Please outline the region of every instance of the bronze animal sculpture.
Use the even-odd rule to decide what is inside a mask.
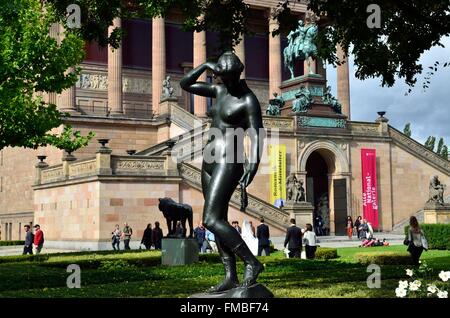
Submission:
[[[165,197],[167,198],[159,198],[159,203],[158,208],[163,214],[165,218],[167,223],[168,231],[167,237],[175,237],[176,224],[179,220],[183,229],[183,237],[186,237],[187,232],[186,223],[187,220],[189,225],[190,229],[189,239],[193,237],[193,213],[191,205],[176,203],[173,199]]]

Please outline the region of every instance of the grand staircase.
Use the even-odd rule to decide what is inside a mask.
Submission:
[[[267,223],[284,231],[288,226],[290,217],[288,213],[260,199],[253,195],[248,194],[248,205],[245,212],[248,215],[257,218],[264,217]],[[194,166],[183,162],[178,167],[181,176],[184,182],[193,188],[202,191],[201,182],[201,171]],[[241,193],[240,189],[236,189],[234,192],[230,201],[230,205],[238,209],[240,208],[240,201]]]

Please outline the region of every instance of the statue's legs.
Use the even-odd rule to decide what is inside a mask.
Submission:
[[[203,220],[204,226],[213,233],[221,245],[222,255],[230,255],[234,253],[244,261],[245,267],[243,286],[248,286],[254,284],[258,275],[263,270],[263,266],[256,258],[249,249],[238,232],[227,222],[227,215],[229,202],[243,172],[242,164],[236,164],[216,163],[212,169],[211,177],[208,177],[208,173],[202,169],[202,185],[204,189],[203,193],[205,197]],[[232,262],[232,259],[228,259],[227,262]],[[230,275],[232,275],[231,270],[230,266]]]
[[[221,259],[224,266],[225,272],[225,277],[223,281],[217,285],[210,288],[207,292],[219,292],[231,289],[237,287],[239,284],[237,275],[236,262],[236,258],[233,252],[228,248],[224,245],[220,243],[220,241],[216,236],[216,242]]]

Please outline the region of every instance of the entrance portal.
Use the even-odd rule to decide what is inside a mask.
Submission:
[[[308,158],[306,164],[306,188],[307,200],[313,204],[314,208],[314,212],[313,217],[315,230],[317,235],[329,235],[330,229],[329,191],[329,184],[328,180],[329,168],[326,161],[318,151],[314,151]]]

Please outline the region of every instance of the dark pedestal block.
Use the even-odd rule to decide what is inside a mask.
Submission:
[[[228,290],[223,292],[217,293],[201,293],[192,295],[188,298],[274,298],[273,293],[269,290],[262,284],[257,283],[248,287],[239,287]]]
[[[198,261],[199,255],[199,251],[197,241],[194,239],[186,239],[164,238],[162,241],[162,265],[184,265],[191,264]]]

